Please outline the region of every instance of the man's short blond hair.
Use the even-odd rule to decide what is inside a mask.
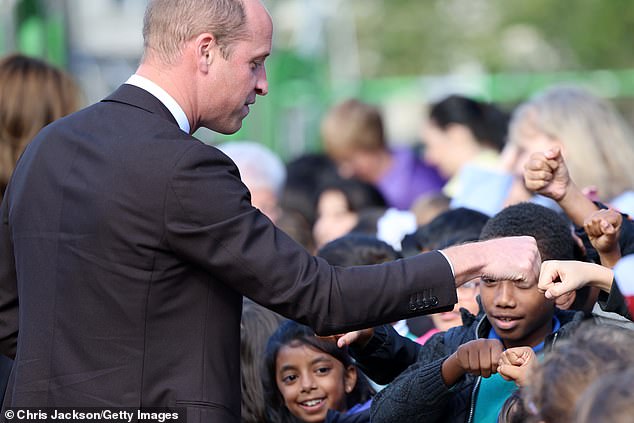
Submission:
[[[206,32],[212,34],[225,59],[230,55],[232,42],[247,38],[246,12],[242,0],[150,0],[146,9],[143,28],[144,50],[146,55],[150,52],[155,55],[165,64],[174,64],[181,55],[183,45],[195,37]]]
[[[369,151],[386,149],[386,145],[382,118],[379,108],[352,98],[332,107],[322,121],[321,132],[324,146],[329,155],[334,155],[342,151],[362,150]]]

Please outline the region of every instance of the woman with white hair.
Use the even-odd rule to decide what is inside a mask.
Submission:
[[[252,205],[257,208],[274,222],[279,218],[280,212],[278,205],[278,200],[286,179],[286,170],[283,162],[273,151],[259,143],[251,141],[233,141],[216,146],[233,160],[237,166],[242,180],[250,191]]]
[[[609,203],[625,212],[634,212],[634,208],[623,201],[634,187],[634,134],[612,104],[605,100],[583,89],[569,86],[556,86],[540,93],[532,99],[520,105],[513,115],[509,130],[509,141],[503,155],[505,167],[516,176],[516,185],[506,203],[511,204],[529,199],[533,194],[525,189],[523,182],[524,167],[532,153],[545,151],[557,148],[561,151],[572,180],[592,199]]]

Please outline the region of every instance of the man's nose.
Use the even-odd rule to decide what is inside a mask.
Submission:
[[[256,94],[262,96],[264,96],[268,94],[268,83],[265,66],[263,65],[258,75],[258,79],[256,83]]]

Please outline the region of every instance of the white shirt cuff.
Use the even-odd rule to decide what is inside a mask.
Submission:
[[[450,267],[452,274],[454,277],[455,279],[455,273],[454,268],[452,263],[449,259],[447,255],[441,250],[439,250],[437,251],[443,255],[443,256],[447,261]]]

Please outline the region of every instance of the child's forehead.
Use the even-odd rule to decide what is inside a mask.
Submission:
[[[319,349],[307,344],[285,344],[279,350],[275,362],[275,372],[283,372],[291,370],[307,369],[317,365],[328,365],[336,366],[339,361],[333,356]]]
[[[330,354],[311,345],[297,341],[281,346],[278,353],[278,361],[280,357],[292,357],[299,360],[320,361],[334,359]]]

